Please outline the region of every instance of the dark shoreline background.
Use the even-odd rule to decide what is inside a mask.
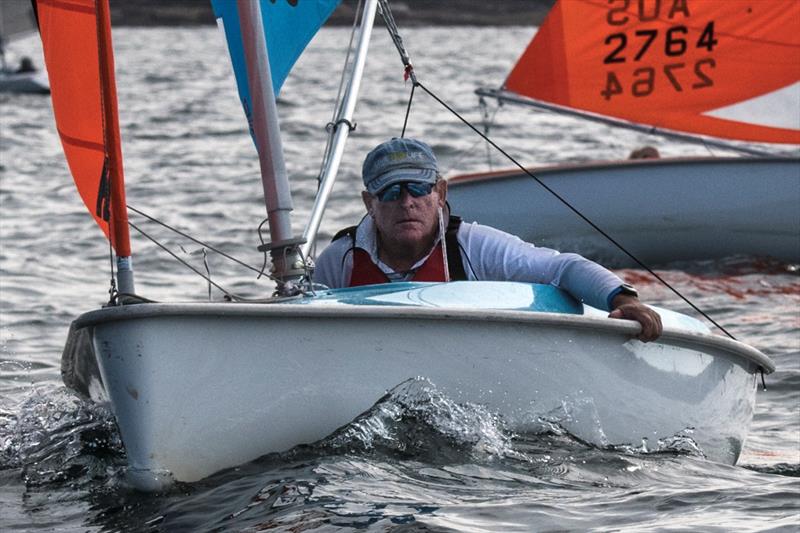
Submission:
[[[434,25],[523,26],[539,25],[556,0],[404,0],[389,3],[397,23],[401,27]],[[116,26],[160,26],[211,25],[215,23],[210,3],[206,0],[110,0],[112,24]],[[330,18],[327,25],[352,25],[358,0],[344,0]]]

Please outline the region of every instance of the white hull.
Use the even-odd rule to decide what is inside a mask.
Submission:
[[[530,170],[535,175],[647,265],[682,260],[710,259],[740,254],[771,257],[794,264],[800,261],[800,158],[682,158],[567,165]],[[448,198],[456,215],[501,229],[541,246],[577,252],[610,266],[636,266],[632,260],[522,171],[513,170],[453,177],[449,179]]]
[[[498,293],[519,308],[519,301],[538,298],[529,284],[478,283],[415,284],[411,290],[377,293],[345,291],[345,299],[311,299],[311,303],[239,304],[144,304],[102,309],[82,315],[73,325],[91,339],[100,373],[125,444],[133,483],[141,489],[155,489],[172,480],[193,481],[266,454],[319,440],[372,406],[386,391],[411,378],[426,377],[454,401],[482,403],[521,430],[541,416],[556,416],[572,434],[598,445],[653,442],[693,429],[691,436],[711,460],[735,463],[754,412],[757,368],[773,369],[771,361],[758,351],[732,340],[674,327],[694,321],[665,311],[666,331],[658,343],[644,344],[630,338],[638,324],[601,317],[522,310],[451,307],[465,287]],[[98,393],[102,389],[96,382],[88,387]],[[79,373],[71,362],[67,373]]]

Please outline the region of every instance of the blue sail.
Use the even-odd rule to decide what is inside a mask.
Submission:
[[[273,86],[276,96],[297,59],[319,29],[342,0],[260,0],[263,26],[267,44]],[[216,18],[224,30],[230,53],[240,97],[246,110],[250,108],[250,100],[237,4],[235,0],[210,0]]]

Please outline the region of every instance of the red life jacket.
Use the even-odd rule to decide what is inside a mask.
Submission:
[[[369,254],[361,248],[353,248],[353,266],[348,287],[374,284],[389,283],[390,281],[386,274],[373,262]],[[425,261],[417,270],[409,281],[426,282],[446,282],[443,257],[441,246],[437,245]]]
[[[373,284],[390,283],[389,279],[372,260],[368,252],[355,246],[356,225],[337,232],[334,237],[334,241],[345,236],[349,236],[353,245],[351,249],[353,256],[353,266],[348,287]],[[456,216],[450,216],[445,235],[449,273],[449,280],[454,281],[467,279],[462,261],[457,238],[457,233],[461,223],[461,218]],[[410,280],[418,282],[442,282],[446,281],[444,261],[441,246],[437,245],[425,261],[418,269]]]

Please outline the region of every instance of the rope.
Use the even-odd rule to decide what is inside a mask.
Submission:
[[[389,33],[400,55],[401,60],[404,66],[404,79],[407,80],[410,78],[413,84],[417,85],[417,80],[413,68],[411,64],[409,55],[405,48],[397,26],[387,0],[379,0],[379,6],[380,12]]]
[[[176,228],[165,223],[130,205],[127,205],[128,209],[146,218],[151,221],[156,223],[185,238],[226,258],[234,262],[259,274],[259,278],[263,273],[263,269],[260,270],[230,255],[207,243],[195,238]],[[274,281],[278,281],[273,278],[270,278]],[[269,274],[265,274],[269,277]]]
[[[207,281],[211,285],[215,287],[225,294],[225,296],[231,299],[235,299],[237,297],[230,293],[220,285],[211,280],[212,279],[185,261],[176,254],[163,245],[154,238],[145,232],[133,223],[129,221],[129,225],[160,248],[166,252],[179,262]]]
[[[269,274],[265,274],[267,266],[268,260],[268,255],[266,250],[264,250],[263,255],[263,260],[261,268],[259,271],[259,274],[256,279],[260,279],[263,274],[269,277]],[[257,228],[257,233],[261,244],[263,247],[266,243],[262,232],[264,224],[268,223],[268,219],[264,218]]]
[[[467,126],[480,136],[518,168],[535,181],[583,220],[623,252],[637,264],[670,290],[676,295],[730,338],[736,340],[734,336],[683,295],[649,267],[608,234],[555,191],[548,186],[517,161],[514,157],[509,154],[430,90],[420,82],[416,82],[419,87]]]
[[[412,84],[412,88],[410,94],[407,107],[402,130],[400,138],[404,138],[410,114],[411,107],[416,87],[416,84]]]
[[[108,240],[109,248],[110,275],[109,300],[109,304],[114,304],[116,300],[119,295],[117,290],[115,277],[114,258],[114,252],[111,241],[110,235]]]
[[[204,264],[208,274],[204,274],[188,263],[133,223],[129,221],[130,226],[170,255],[180,263],[207,281],[209,285],[209,300],[210,298],[210,289],[212,285],[220,290],[228,301],[247,302],[261,302],[267,300],[245,298],[229,292],[211,279],[209,267],[206,258],[206,248],[259,274],[258,279],[263,275],[276,283],[281,282],[273,276],[265,272],[267,259],[265,251],[264,256],[264,264],[261,269],[253,267],[236,258],[157,219],[129,205],[128,209],[203,247]],[[315,286],[311,285],[308,291],[296,286],[297,291],[302,295],[313,294]],[[261,228],[266,220],[259,227],[259,237],[261,237]]]

